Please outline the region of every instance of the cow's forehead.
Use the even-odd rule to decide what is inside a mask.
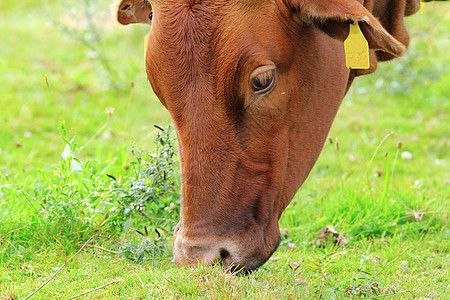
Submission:
[[[156,22],[161,24],[157,29],[157,35],[165,35],[169,38],[173,37],[177,39],[178,45],[182,44],[195,46],[197,51],[201,51],[202,46],[206,44],[220,44],[228,39],[240,42],[240,37],[254,33],[256,27],[270,26],[279,16],[273,13],[277,6],[276,0],[211,0],[207,1],[201,0],[153,0],[159,3],[154,9],[156,16]],[[266,35],[268,28],[265,32],[257,31],[256,33],[260,35]],[[213,50],[209,47],[208,51]],[[242,46],[242,43],[236,45]]]
[[[211,19],[210,21],[215,22],[214,16],[219,15],[242,13],[264,9],[266,4],[275,4],[276,0],[207,0],[209,1],[201,0],[150,0],[150,2],[154,8],[154,9],[165,15],[176,16],[176,13],[181,12],[188,9],[191,16],[198,16],[198,14],[207,14]]]
[[[150,3],[150,5],[156,5],[161,6],[178,4],[182,5],[186,5],[191,7],[195,6],[214,5],[224,7],[222,6],[227,6],[231,5],[238,6],[245,8],[257,7],[267,2],[273,2],[277,0],[144,0]]]

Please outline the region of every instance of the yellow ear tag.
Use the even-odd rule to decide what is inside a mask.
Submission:
[[[149,38],[149,34],[151,33],[149,33],[145,36],[144,41],[144,55],[145,57],[147,53],[147,49]]]
[[[344,42],[345,53],[346,59],[346,64],[347,68],[352,69],[369,69],[370,64],[369,59],[369,47],[368,43],[361,30],[358,22],[353,23],[355,24],[350,24],[350,29],[349,34],[347,38]]]

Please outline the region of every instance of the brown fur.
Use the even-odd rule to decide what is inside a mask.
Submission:
[[[148,77],[154,90],[171,115],[178,135],[182,180],[181,219],[174,233],[174,256],[177,264],[196,265],[199,261],[210,264],[221,258],[224,268],[234,264],[248,272],[263,264],[277,247],[279,240],[278,219],[310,172],[321,150],[340,104],[354,77],[375,71],[377,62],[404,54],[408,44],[408,35],[403,24],[403,17],[416,12],[419,7],[416,0],[235,0],[152,0],[148,3],[136,0],[122,0],[118,6],[118,19],[122,24],[135,23],[149,23],[145,15],[154,10],[155,15],[150,32],[146,61]],[[342,42],[348,34],[348,22],[359,22],[371,48],[371,68],[367,70],[350,70],[346,68]],[[276,70],[276,81],[273,89],[265,95],[255,94],[251,87],[251,74],[261,66]]]

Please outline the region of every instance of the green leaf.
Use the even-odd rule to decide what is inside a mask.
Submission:
[[[128,232],[131,226],[132,220],[132,218],[130,218],[125,222],[124,227],[124,232]]]
[[[139,249],[138,248],[136,245],[129,243],[124,243],[123,246],[124,247],[135,250]]]

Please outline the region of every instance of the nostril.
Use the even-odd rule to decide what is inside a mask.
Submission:
[[[221,260],[223,260],[230,256],[230,253],[224,249],[222,249],[221,248],[220,253]]]

